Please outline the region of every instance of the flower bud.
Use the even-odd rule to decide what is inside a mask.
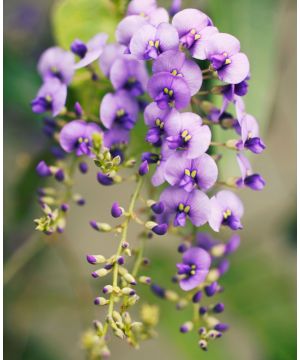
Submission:
[[[199,344],[200,348],[205,351],[207,351],[207,341],[203,339],[201,339],[198,344]]]
[[[151,278],[146,276],[140,276],[138,280],[140,283],[150,285],[151,283]]]
[[[220,257],[224,255],[226,247],[225,244],[219,244],[214,246],[213,246],[210,251],[212,256],[216,257]]]
[[[74,106],[74,110],[77,116],[81,118],[83,114],[83,111],[81,106],[79,102],[76,102]]]
[[[94,319],[93,324],[98,336],[102,336],[103,332],[103,326],[101,322],[97,320],[95,320]]]
[[[110,271],[104,268],[97,270],[93,272],[92,272],[91,276],[95,278],[102,277],[106,276],[109,272]]]
[[[166,224],[158,224],[152,221],[147,221],[145,225],[147,229],[152,230],[155,234],[159,235],[163,235],[167,232],[168,228],[168,225]]]
[[[199,315],[203,315],[207,313],[208,310],[207,307],[201,306],[199,309]]]
[[[174,302],[178,301],[179,297],[177,293],[173,291],[170,290],[166,290],[165,293],[165,298],[170,301],[174,301]]]
[[[199,303],[202,297],[202,291],[199,291],[194,294],[192,299],[193,303]]]
[[[129,313],[128,312],[124,312],[122,316],[124,324],[127,325],[131,324],[131,318]]]
[[[193,324],[190,320],[189,322],[187,322],[182,325],[181,324],[180,331],[181,333],[185,333],[190,332],[193,328]]]
[[[159,297],[164,298],[165,298],[165,289],[156,284],[152,284],[151,287],[152,292]]]
[[[69,205],[65,203],[61,204],[60,208],[63,212],[67,212],[69,209]]]
[[[234,149],[234,150],[238,149],[238,140],[234,139],[230,139],[232,140],[228,140],[226,143],[226,147],[231,148],[229,149]]]
[[[47,165],[45,161],[40,161],[37,166],[36,169],[37,174],[42,177],[47,177],[52,175],[52,173],[49,166]]]
[[[182,243],[178,246],[177,251],[180,253],[184,253],[190,246],[191,245],[187,242],[183,242],[185,243]]]
[[[111,177],[100,172],[98,172],[97,177],[98,182],[103,185],[106,186],[112,185],[114,183],[114,179]]]
[[[123,256],[119,256],[117,260],[117,262],[119,265],[123,265],[125,262],[125,260]]]
[[[136,322],[138,321],[131,323],[130,329],[136,332],[137,332],[141,331],[143,327],[143,323],[141,322]]]
[[[86,174],[88,171],[88,164],[85,162],[80,162],[79,165],[79,169],[82,174]]]
[[[157,202],[151,205],[151,207],[152,211],[156,214],[162,214],[164,210],[164,204],[161,202]]]
[[[101,305],[99,306],[107,305],[109,302],[109,300],[108,300],[103,297],[97,297],[96,299],[95,297],[94,304],[97,305]]]
[[[125,334],[124,333],[121,329],[117,328],[113,330],[114,334],[118,337],[123,340],[125,338]]]
[[[147,161],[146,160],[142,162],[139,168],[138,172],[140,176],[143,176],[149,172],[149,166]]]
[[[112,228],[109,224],[105,223],[101,223],[94,221],[90,221],[90,223],[91,227],[98,231],[103,232],[109,232],[113,229]]]
[[[181,310],[187,307],[189,303],[186,299],[180,299],[176,305],[176,309],[179,310]]]
[[[123,321],[121,316],[120,313],[115,310],[114,310],[112,314],[112,316],[115,322],[117,322],[122,323]]]
[[[221,332],[226,332],[224,331],[228,330],[229,327],[228,324],[223,323],[219,323],[215,325],[214,329]]]
[[[128,305],[131,306],[135,304],[139,299],[139,295],[138,297],[135,293],[135,295],[129,297],[128,301]]]
[[[111,208],[111,215],[115,218],[117,218],[123,215],[124,213],[124,209],[120,207],[118,203],[116,202],[114,202]]]
[[[228,260],[227,259],[223,259],[223,261],[222,259],[218,265],[218,271],[220,276],[221,276],[228,271],[229,267],[229,263],[230,264]]]
[[[103,287],[102,292],[105,294],[109,294],[113,292],[113,286],[111,285],[107,285]]]
[[[216,313],[222,313],[224,310],[224,305],[223,303],[220,303],[216,304],[213,308],[213,312]]]
[[[134,277],[129,273],[127,273],[123,275],[124,278],[126,282],[127,282],[132,285],[136,285],[136,281]]]
[[[65,178],[65,175],[63,169],[58,169],[55,173],[55,179],[60,182],[63,182]]]
[[[214,282],[208,286],[207,285],[204,289],[207,296],[210,297],[212,296],[217,292],[218,288],[218,283],[216,282]]]
[[[86,257],[87,261],[91,264],[100,264],[105,262],[106,260],[106,258],[104,256],[100,255],[87,255]]]
[[[121,289],[122,294],[132,296],[136,294],[136,293],[133,289],[128,287],[125,287]]]

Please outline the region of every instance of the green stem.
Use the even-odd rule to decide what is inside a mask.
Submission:
[[[122,251],[122,244],[126,241],[127,237],[128,227],[133,215],[133,213],[136,201],[138,197],[142,187],[144,178],[140,177],[136,188],[134,193],[133,194],[129,205],[128,214],[124,222],[121,226],[122,226],[122,233],[120,241],[118,247],[116,255],[116,259],[117,258],[121,255]],[[114,304],[115,296],[114,292],[112,292],[109,299],[109,304],[107,318],[111,317],[114,309]],[[112,286],[115,287],[118,285],[118,274],[119,266],[117,262],[114,265]],[[107,332],[108,328],[108,322],[106,322],[103,329],[103,336],[105,336]]]

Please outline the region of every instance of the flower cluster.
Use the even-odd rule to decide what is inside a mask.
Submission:
[[[139,321],[132,321],[129,309],[140,300],[137,288],[139,284],[150,285],[153,292],[160,297],[175,302],[178,310],[193,305],[194,316],[179,328],[182,333],[197,329],[199,346],[207,351],[208,341],[218,338],[229,327],[214,316],[224,311],[223,303],[210,303],[210,298],[223,290],[219,280],[229,267],[227,256],[236,250],[241,239],[234,232],[226,243],[216,239],[199,229],[206,224],[215,232],[226,226],[230,232],[242,229],[243,204],[234,191],[246,187],[255,190],[262,190],[266,183],[261,175],[253,172],[246,153],[260,154],[265,148],[256,119],[246,112],[243,97],[247,94],[250,71],[248,58],[240,49],[240,42],[232,35],[220,32],[207,15],[196,9],[180,10],[181,1],[174,1],[169,11],[158,7],[155,0],[131,0],[126,15],[116,27],[116,43],[107,43],[108,35],[99,33],[86,43],[76,38],[70,46],[70,52],[57,47],[46,50],[39,60],[38,69],[44,82],[32,104],[32,110],[36,113],[50,112],[52,117],[44,118],[44,132],[57,143],[53,153],[57,160],[53,166],[41,161],[37,166],[38,175],[52,178],[66,186],[61,194],[49,186],[39,190],[39,200],[45,215],[36,221],[37,229],[47,234],[63,231],[66,221],[66,213],[73,198],[81,206],[85,202],[82,196],[72,192],[73,176],[77,164],[82,174],[88,173],[87,161],[91,160],[98,168],[97,181],[104,186],[114,185],[126,180],[133,180],[137,184],[127,210],[114,201],[111,208],[111,217],[123,221],[115,226],[95,220],[89,223],[94,230],[120,235],[120,241],[115,253],[109,257],[101,254],[87,256],[87,262],[101,266],[91,273],[94,278],[113,278],[102,288],[102,294],[95,298],[94,304],[108,307],[105,322],[95,321],[95,332],[88,332],[83,339],[90,358],[107,357],[110,352],[107,345],[109,328],[118,337],[137,347],[140,341],[155,336],[154,327],[158,320],[157,306],[143,305]],[[166,290],[141,271],[150,261],[144,257],[144,245],[154,234],[159,235],[174,234],[185,240],[177,248],[183,259],[177,263],[177,274],[172,278],[179,290]],[[82,68],[91,74],[91,80],[104,87],[105,95],[99,99],[99,114],[87,113],[78,101],[74,103],[72,112],[66,108],[67,88]],[[147,129],[145,135],[147,147],[143,153],[130,153],[131,133],[142,116]],[[235,154],[241,174],[227,179],[221,179],[219,162],[225,158],[223,149]],[[128,242],[127,231],[132,220],[141,226],[140,244],[136,249]],[[213,129],[218,126],[235,137],[224,142],[216,140]],[[149,183],[151,199],[140,198],[140,192],[149,172],[153,174]],[[134,174],[126,179],[120,170],[134,168]],[[216,97],[221,98],[222,105],[219,109],[212,101]],[[135,209],[139,200],[143,207]],[[135,170],[135,164],[140,159],[139,167]],[[165,183],[163,190],[155,190]]]

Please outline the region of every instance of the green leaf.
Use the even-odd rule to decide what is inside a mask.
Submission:
[[[53,9],[52,22],[54,35],[57,43],[64,48],[69,48],[74,39],[78,38],[84,41],[88,41],[91,37],[100,32],[104,32],[109,34],[111,40],[113,39],[116,26],[120,20],[120,16],[114,3],[108,0],[63,0],[56,3]]]

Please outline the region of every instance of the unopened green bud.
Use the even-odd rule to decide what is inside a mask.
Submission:
[[[171,290],[166,290],[165,293],[165,297],[167,300],[174,301],[174,302],[178,301],[179,297],[179,295],[175,292]]]
[[[198,344],[199,344],[200,348],[205,351],[207,351],[207,341],[203,339],[201,339]]]
[[[97,305],[101,305],[99,306],[107,305],[109,302],[109,300],[108,300],[103,297],[97,297],[96,299],[95,297],[94,304]]]
[[[93,321],[93,324],[98,336],[100,336],[100,338],[103,334],[103,326],[101,322],[97,320]]]
[[[111,271],[104,268],[102,268],[97,270],[93,272],[92,271],[92,276],[95,278],[107,276],[106,275]]]
[[[127,325],[131,324],[131,318],[129,313],[128,312],[124,312],[122,316],[124,324]]]
[[[43,203],[49,205],[53,205],[55,202],[54,198],[49,196],[43,196],[45,197],[41,197],[40,200]]]
[[[157,223],[152,221],[149,221],[145,223],[145,227],[150,230],[152,230],[155,226],[159,225]]]
[[[218,270],[216,269],[211,269],[208,274],[206,280],[207,282],[211,283],[217,280],[220,276],[220,274]]]
[[[113,319],[117,322],[121,323],[123,322],[122,317],[118,311],[114,310],[112,314]]]
[[[212,256],[215,257],[219,257],[223,256],[226,248],[227,247],[223,244],[220,244],[213,246],[210,251]]]
[[[127,282],[132,285],[136,285],[136,281],[134,277],[129,273],[127,273],[123,275],[124,278],[126,282]]]
[[[121,289],[122,294],[127,295],[135,295],[135,291],[131,288],[129,287],[125,287]]]
[[[150,285],[151,283],[151,278],[146,276],[140,276],[138,280],[140,283]]]
[[[237,148],[237,146],[238,140],[234,139],[230,139],[232,140],[228,140],[226,143],[226,147],[232,149],[236,150]]]
[[[143,327],[143,323],[141,322],[133,322],[130,327],[133,331],[137,332],[141,331]]]
[[[136,163],[136,159],[132,159],[134,158],[128,160],[124,163],[124,167],[128,168],[132,168]]]
[[[114,334],[121,339],[124,339],[125,338],[125,334],[124,333],[121,329],[117,328],[113,330]]]
[[[131,306],[135,304],[137,304],[135,303],[139,300],[139,296],[135,295],[134,295],[130,297],[129,297],[128,301],[128,305]]]

